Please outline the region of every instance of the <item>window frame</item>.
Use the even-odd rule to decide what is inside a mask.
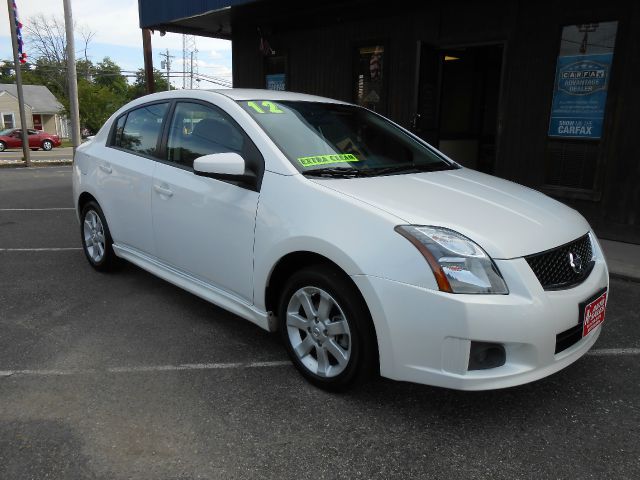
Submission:
[[[139,109],[145,108],[154,105],[163,104],[167,104],[167,108],[164,114],[155,148],[156,155],[159,155],[161,151],[161,143],[166,122],[169,114],[172,110],[173,101],[165,99],[166,100],[159,100],[131,107],[121,114],[113,121],[109,131],[108,140],[105,146],[119,151],[151,160],[158,160],[158,157],[130,150],[119,146],[115,144],[116,134],[116,128],[118,121],[125,116],[124,127],[126,127],[129,113]]]
[[[254,172],[256,176],[256,187],[255,191],[259,192],[261,187],[262,179],[264,175],[265,167],[264,157],[262,153],[255,143],[246,131],[225,109],[211,102],[194,98],[184,97],[185,98],[174,99],[171,106],[168,117],[165,118],[165,122],[161,137],[162,141],[160,153],[162,158],[154,158],[154,160],[172,167],[177,168],[194,173],[193,167],[178,164],[168,160],[168,140],[172,123],[178,103],[188,103],[200,105],[216,110],[240,132],[247,141],[251,142],[255,151],[259,154],[258,171]],[[235,185],[241,188],[252,190],[251,188],[235,181],[230,180],[214,179],[215,180]],[[248,160],[243,158],[245,162]]]
[[[626,56],[628,49],[623,38],[627,37],[627,21],[623,18],[613,15],[604,15],[598,20],[596,15],[591,12],[583,15],[570,15],[562,18],[556,26],[556,45],[553,51],[553,68],[550,72],[548,93],[550,91],[547,110],[543,156],[544,168],[538,187],[542,192],[555,198],[566,199],[570,201],[579,201],[600,202],[603,198],[605,191],[605,179],[614,162],[610,161],[614,145],[614,124],[618,115],[618,99],[621,88],[619,77],[621,68],[620,64],[622,58]],[[613,60],[610,67],[610,77],[603,121],[602,134],[600,138],[595,139],[564,137],[551,137],[546,134],[550,120],[556,78],[557,60],[560,54],[563,30],[566,26],[593,23],[607,23],[617,21],[617,30],[613,50]],[[579,145],[587,147],[592,146],[597,148],[594,178],[592,188],[585,188],[551,184],[547,182],[546,171],[549,154],[550,146],[554,144],[558,145],[563,144],[568,145]]]
[[[0,118],[2,122],[2,125],[3,129],[9,128],[14,129],[16,129],[16,116],[15,112],[10,111],[12,112],[0,112]],[[10,115],[12,119],[12,127],[6,127],[5,122],[5,118],[4,120],[5,115],[9,116]]]
[[[120,151],[190,172],[195,174],[193,168],[167,160],[167,144],[171,124],[178,103],[192,103],[219,110],[222,116],[238,129],[245,138],[252,143],[253,147],[259,156],[258,171],[254,172],[256,176],[256,187],[255,189],[236,181],[230,180],[212,179],[219,181],[232,184],[244,189],[260,192],[262,181],[266,167],[263,154],[246,130],[238,123],[228,111],[212,102],[190,97],[183,97],[170,99],[158,100],[134,106],[121,113],[112,122],[105,146]],[[161,129],[156,145],[156,156],[149,155],[125,149],[114,144],[116,136],[116,127],[119,120],[135,110],[152,105],[167,103],[168,107],[163,118]],[[127,118],[125,118],[124,125],[126,126]]]
[[[351,65],[350,89],[352,99],[350,103],[367,109],[384,116],[388,116],[390,103],[389,94],[389,80],[391,60],[391,53],[390,49],[391,43],[390,39],[386,37],[374,37],[366,40],[357,41],[351,43],[351,50],[352,54]],[[360,49],[367,48],[376,47],[379,46],[383,47],[383,68],[382,66],[383,85],[380,94],[385,96],[381,102],[378,110],[373,110],[365,106],[358,103],[358,85],[359,75]]]
[[[264,83],[264,89],[268,89],[267,86],[267,76],[280,73],[285,75],[285,91],[291,91],[290,79],[289,56],[288,51],[284,51],[277,54],[272,55],[264,57],[263,66],[262,76]],[[283,59],[284,65],[283,71],[279,72],[269,72],[275,68],[273,65],[275,59]]]

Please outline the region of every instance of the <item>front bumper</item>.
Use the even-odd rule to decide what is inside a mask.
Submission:
[[[481,390],[503,388],[530,382],[547,376],[567,366],[578,359],[590,349],[600,334],[601,326],[564,351],[555,354],[556,336],[579,323],[579,304],[608,285],[608,270],[602,254],[598,252],[593,270],[584,282],[570,289],[555,291],[544,291],[524,258],[495,261],[509,286],[509,295],[469,295],[444,293],[373,276],[357,275],[352,277],[365,298],[373,317],[379,344],[381,375],[394,379],[464,390]],[[486,370],[467,370],[471,341],[498,343],[504,346],[507,360],[504,365]]]

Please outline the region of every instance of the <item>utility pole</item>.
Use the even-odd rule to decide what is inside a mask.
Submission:
[[[166,48],[166,53],[161,53],[160,56],[162,56],[166,59],[161,62],[161,68],[166,68],[167,76],[167,84],[168,82],[167,90],[171,90],[170,77],[170,73],[171,59],[175,57],[171,55],[170,56],[168,48],[167,50]]]
[[[81,142],[81,138],[79,114],[79,105],[75,53],[74,26],[71,5],[71,0],[63,0],[67,47],[67,68],[69,91],[72,136],[72,140],[74,155],[77,148]]]
[[[13,0],[7,0],[9,16],[14,62],[14,66],[16,77],[16,83],[18,98],[22,132],[22,140],[23,156],[27,167],[31,166],[30,154],[25,107],[23,92],[20,61],[18,52],[17,35],[17,23]]]
[[[142,29],[143,45],[144,68],[145,72],[146,88],[146,93],[150,94],[155,92],[155,88],[153,72],[153,59],[152,55],[151,34],[149,29]]]

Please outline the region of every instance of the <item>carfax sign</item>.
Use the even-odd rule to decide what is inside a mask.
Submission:
[[[270,74],[265,76],[266,82],[266,87],[268,90],[285,91],[286,89],[286,76],[283,72],[282,74]]]
[[[596,54],[558,57],[551,114],[548,135],[556,137],[566,137],[596,139],[601,137],[613,52],[603,54]]]

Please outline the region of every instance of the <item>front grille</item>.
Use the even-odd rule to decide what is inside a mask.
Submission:
[[[525,257],[529,265],[545,290],[553,290],[569,288],[582,282],[587,278],[593,267],[593,253],[590,239],[588,234],[572,242],[550,250]],[[578,258],[582,261],[582,271],[577,271],[571,266],[570,257],[572,253],[575,266]]]

